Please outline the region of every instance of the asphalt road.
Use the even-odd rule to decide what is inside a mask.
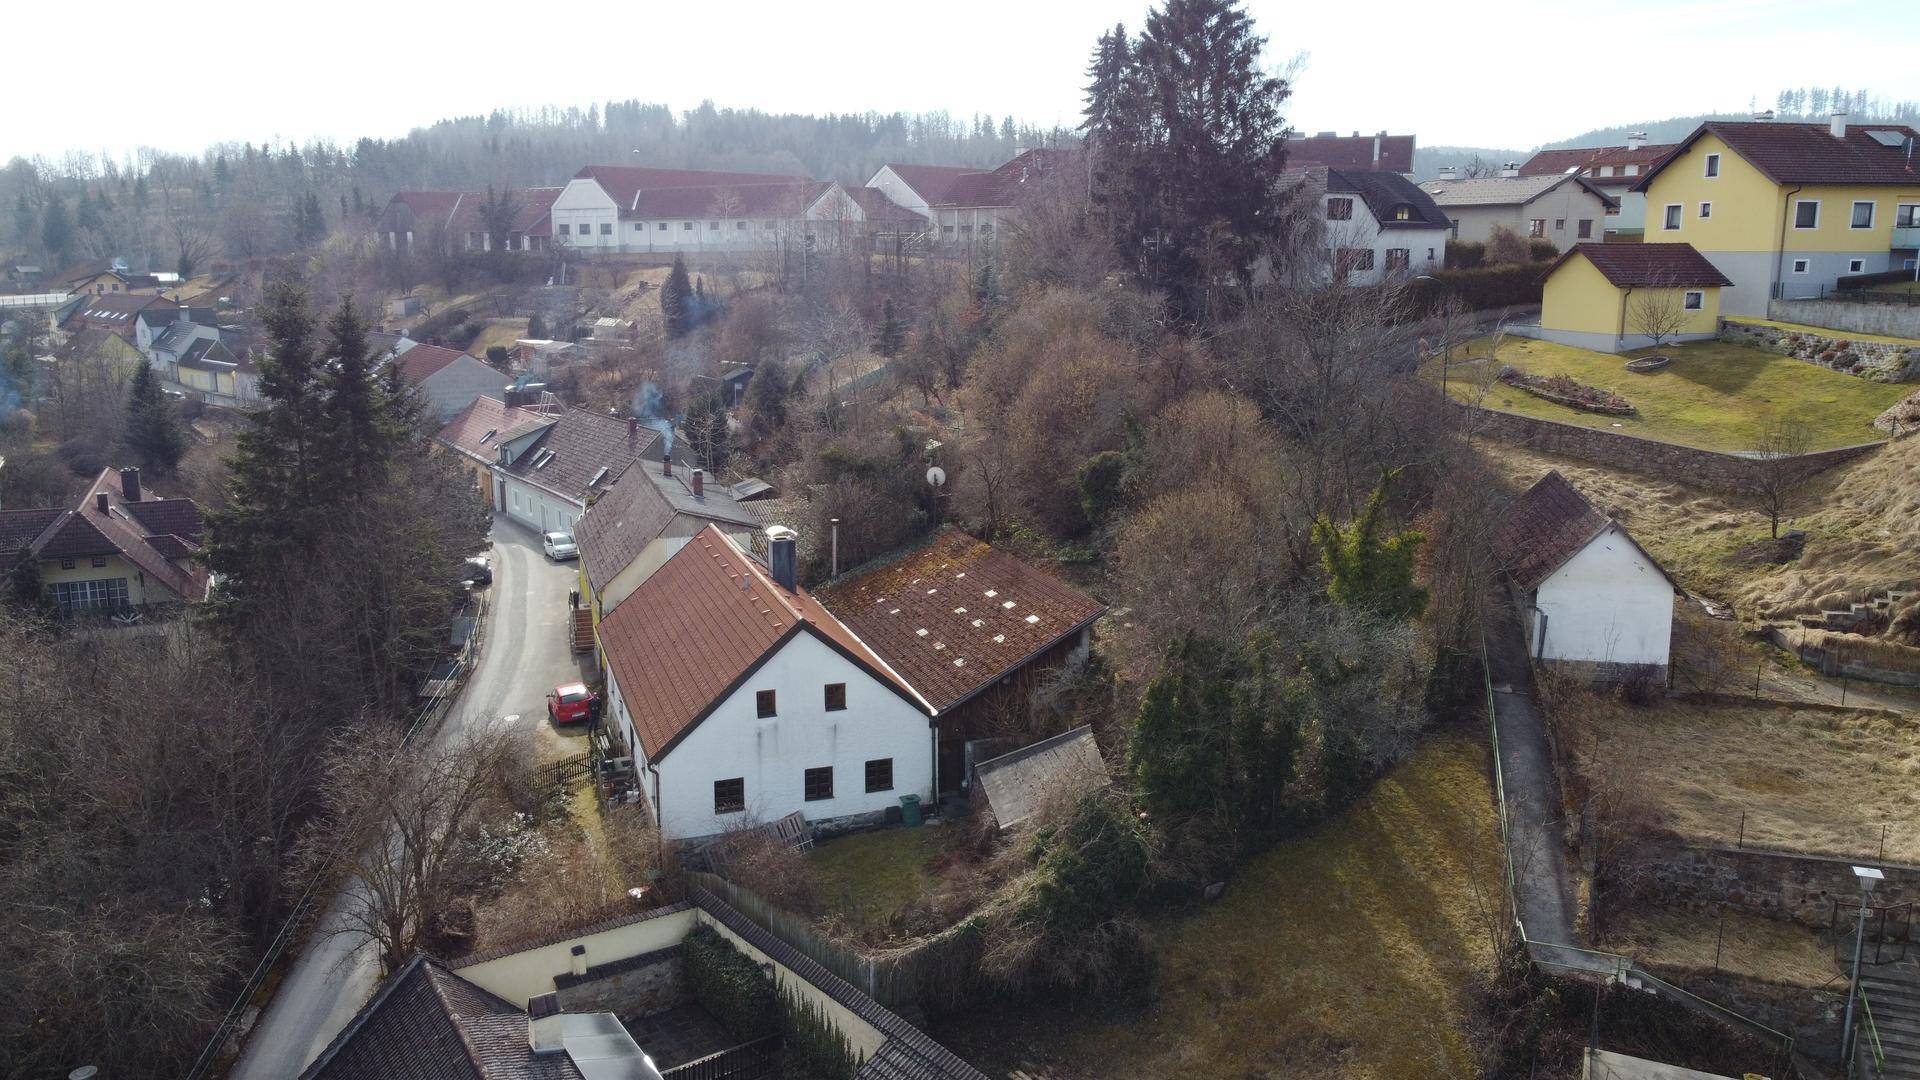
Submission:
[[[579,735],[558,733],[547,723],[545,695],[548,688],[583,676],[583,661],[572,654],[567,637],[567,596],[577,583],[576,563],[554,564],[543,555],[537,534],[496,514],[492,536],[494,580],[482,652],[456,704],[432,739],[442,742],[503,722],[538,730],[542,758],[567,755],[578,745]],[[342,897],[334,897],[252,1031],[240,1059],[228,1076],[234,1080],[287,1080],[296,1076],[352,1018],[378,984],[375,951],[356,935],[336,932],[344,923]]]

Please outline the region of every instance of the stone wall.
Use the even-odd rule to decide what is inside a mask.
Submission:
[[[1722,971],[1653,968],[1656,975],[1719,1006],[1793,1036],[1797,1052],[1828,1060],[1838,1060],[1840,1052],[1840,1037],[1845,1001],[1844,986],[1838,990],[1776,982]]]
[[[1920,339],[1920,306],[1850,303],[1827,300],[1773,300],[1768,303],[1768,317],[1775,320],[1830,328],[1841,331]]]
[[[613,1012],[620,1015],[651,1015],[680,1005],[688,998],[682,973],[681,947],[677,946],[589,967],[584,975],[561,974],[553,978],[560,1004],[567,1012]]]
[[[1745,485],[1753,466],[1749,458],[1504,412],[1484,410],[1473,421],[1479,431],[1490,437],[1544,452],[1576,458],[1596,464],[1649,474],[1661,479],[1719,491],[1738,491]],[[1818,452],[1804,456],[1812,472],[1819,472],[1862,455],[1882,444],[1869,443],[1856,446]]]
[[[1760,324],[1728,320],[1723,322],[1721,337],[1727,341],[1805,360],[1838,371],[1879,382],[1905,382],[1920,376],[1920,348],[1912,345],[1854,340],[1843,330],[1835,330],[1830,334],[1817,334]],[[1862,306],[1829,303],[1821,305],[1837,310],[1856,310]],[[1797,321],[1782,315],[1773,315],[1781,321]]]
[[[1834,901],[1852,902],[1860,892],[1848,860],[1741,849],[1689,845],[1673,840],[1642,840],[1619,852],[1611,877],[1633,884],[1633,897],[1609,898],[1624,901],[1634,899],[1701,910],[1717,909],[1722,903],[1763,916],[1796,922],[1815,929],[1826,929],[1831,923]],[[1920,868],[1876,863],[1887,877],[1874,894],[1875,905],[1920,901]]]

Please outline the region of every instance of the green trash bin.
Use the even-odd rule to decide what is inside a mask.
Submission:
[[[917,827],[922,825],[921,804],[921,797],[916,794],[908,794],[899,797],[904,824],[909,827]]]

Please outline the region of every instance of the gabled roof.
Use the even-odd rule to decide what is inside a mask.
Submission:
[[[713,525],[703,528],[600,623],[600,637],[612,676],[618,683],[630,717],[648,758],[656,761],[675,746],[754,671],[798,633],[810,633],[917,708],[928,711],[910,687],[855,634],[802,588],[789,592],[774,583],[763,568]]]
[[[301,1080],[582,1080],[583,1075],[569,1053],[533,1054],[529,1041],[529,1019],[524,1010],[456,975],[437,959],[418,953],[383,983],[368,1003],[301,1074]]]
[[[1427,181],[1420,185],[1440,207],[1524,205],[1567,183],[1576,184],[1594,194],[1609,206],[1617,205],[1617,200],[1595,187],[1584,178],[1570,175],[1545,175],[1541,176],[1496,177]]]
[[[208,579],[204,568],[176,563],[197,553],[204,526],[198,506],[190,499],[145,499],[136,503],[124,499],[118,470],[104,468],[73,509],[45,508],[0,511],[0,575],[10,571],[23,541],[43,560],[119,555],[183,601],[198,601],[206,596]],[[100,514],[97,495],[107,495],[108,513]]]
[[[956,707],[1095,620],[1106,607],[1056,578],[957,529],[948,526],[919,548],[843,576],[820,590],[821,600],[940,713]]]
[[[1625,187],[1637,182],[1640,176],[1676,148],[1676,144],[1649,144],[1636,147],[1610,146],[1540,150],[1520,166],[1519,172],[1522,177],[1578,173],[1595,185],[1606,187]],[[1628,165],[1640,166],[1635,175],[1595,176],[1593,171],[1604,166],[1617,170]]]
[[[834,185],[828,182],[805,180],[770,183],[704,185],[647,188],[638,191],[632,205],[623,211],[623,216],[644,219],[673,218],[746,218],[768,216],[797,216]]]
[[[1899,123],[1849,123],[1844,138],[1834,138],[1828,125],[1815,123],[1708,121],[1697,128],[1631,189],[1645,192],[1654,176],[1704,135],[1711,134],[1777,184],[1842,184],[1920,186],[1920,151],[1910,158],[1902,141],[1920,137],[1913,127]],[[1875,133],[1886,133],[1886,141],[1875,137]]]
[[[643,192],[650,189],[702,187],[706,188],[769,184],[782,184],[808,180],[803,176],[786,174],[670,169],[608,165],[587,165],[574,175],[574,179],[590,179],[597,183],[614,201],[622,218],[636,216],[635,209]]]
[[[157,295],[135,294],[122,292],[87,297],[64,319],[64,325],[71,327],[84,325],[107,330],[131,337],[136,319],[147,313],[150,308],[164,311],[171,319],[180,305]]]
[[[930,205],[936,202],[958,178],[983,171],[972,167],[922,164],[887,163],[884,167],[893,171],[905,184]]]
[[[224,344],[216,339],[206,338],[196,338],[179,356],[178,365],[188,368],[217,371],[234,370],[247,373],[251,373],[257,370],[248,358],[237,356]]]
[[[435,434],[438,441],[487,465],[493,464],[497,459],[497,446],[533,429],[556,421],[556,417],[520,406],[509,407],[499,399],[481,395],[459,412]]]
[[[650,543],[664,534],[677,515],[718,524],[729,532],[759,529],[769,524],[752,504],[740,504],[728,488],[704,476],[701,496],[691,491],[691,467],[683,467],[668,476],[661,464],[644,459],[629,469],[593,503],[575,524],[574,533],[590,586],[596,593],[605,588],[641,554]]]
[[[1494,535],[1494,551],[1504,571],[1523,590],[1535,589],[1604,532],[1616,528],[1677,589],[1669,573],[1622,528],[1599,511],[1556,471],[1551,471],[1508,507],[1505,520]]]
[[[1287,163],[1291,166],[1319,165],[1348,170],[1408,173],[1413,171],[1415,136],[1391,136],[1383,132],[1376,135],[1356,135],[1350,136],[1325,135],[1288,139],[1286,145]]]
[[[398,355],[394,360],[401,380],[413,386],[419,386],[427,379],[464,357],[471,358],[461,351],[430,344],[416,344]]]
[[[1729,287],[1734,284],[1711,262],[1688,243],[1616,243],[1586,242],[1575,245],[1556,259],[1543,276],[1549,276],[1563,264],[1576,255],[1584,257],[1613,285],[1624,288],[1635,287],[1675,288],[1692,287]]]
[[[1447,229],[1452,222],[1429,195],[1398,172],[1368,172],[1325,169],[1325,189],[1332,194],[1350,194],[1362,199],[1382,229]],[[1403,220],[1395,216],[1403,207],[1409,215]]]
[[[844,188],[846,194],[861,210],[866,220],[872,222],[924,223],[927,219],[919,213],[893,202],[880,189],[865,187]]]
[[[946,208],[998,208],[1015,206],[1026,185],[1070,164],[1079,157],[1081,151],[1069,149],[1034,149],[1026,151],[991,171],[967,173],[953,179],[939,198],[930,201],[931,205]]]
[[[586,408],[575,407],[550,419],[545,431],[500,471],[574,502],[584,502],[590,494],[606,490],[661,437],[657,430]]]

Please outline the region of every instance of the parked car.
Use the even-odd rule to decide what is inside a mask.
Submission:
[[[577,558],[578,549],[574,539],[568,532],[546,532],[543,537],[543,548],[547,556],[554,561],[562,561]]]
[[[461,583],[475,587],[484,587],[490,585],[493,579],[489,560],[483,556],[467,557],[462,561],[458,578]]]
[[[550,720],[556,724],[567,724],[590,720],[596,711],[598,697],[580,683],[571,683],[558,686],[548,693],[547,698]]]

